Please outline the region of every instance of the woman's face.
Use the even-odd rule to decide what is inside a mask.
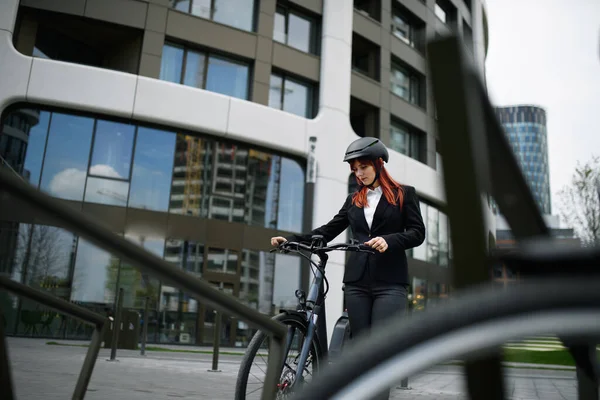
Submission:
[[[360,160],[353,160],[351,163],[351,168],[356,177],[361,181],[363,185],[371,185],[375,179],[376,175],[375,169],[373,165]]]

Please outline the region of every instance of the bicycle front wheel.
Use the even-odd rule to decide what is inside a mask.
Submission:
[[[600,336],[600,294],[598,276],[585,278],[543,279],[521,283],[500,291],[489,285],[468,290],[464,294],[428,311],[403,319],[393,319],[372,332],[369,336],[350,343],[335,365],[324,368],[318,376],[293,397],[294,400],[330,399],[369,399],[373,393],[378,393],[396,384],[403,378],[416,374],[438,363],[454,359],[473,360],[496,351],[507,342],[541,334],[555,334],[560,337],[597,343]],[[489,398],[498,398],[490,393]]]
[[[277,399],[286,398],[291,394],[290,386],[295,380],[297,371],[301,370],[305,381],[311,381],[313,375],[318,369],[322,360],[321,348],[315,335],[312,341],[307,360],[302,369],[297,365],[299,356],[308,330],[307,322],[302,314],[295,312],[284,312],[272,318],[288,326],[288,334],[291,341],[281,373],[278,386]],[[235,400],[250,400],[261,398],[268,362],[268,352],[270,336],[259,330],[253,337],[248,346],[240,366],[236,383]]]

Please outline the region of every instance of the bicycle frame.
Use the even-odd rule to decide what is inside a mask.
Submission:
[[[325,278],[323,274],[329,257],[326,251],[337,250],[343,250],[350,251],[350,248],[344,249],[340,248],[336,245],[332,247],[325,246],[325,242],[321,236],[315,235],[312,239],[312,243],[310,247],[303,245],[303,249],[311,252],[319,257],[319,261],[316,268],[311,262],[311,268],[317,269],[314,272],[314,277],[310,286],[308,296],[304,299],[304,292],[300,290],[296,290],[296,296],[299,300],[298,307],[298,311],[305,314],[305,318],[308,323],[307,331],[297,363],[298,366],[295,371],[295,378],[291,385],[292,389],[296,388],[299,383],[303,381],[302,371],[297,370],[301,368],[303,369],[309,354],[310,348],[316,333],[317,325],[322,308],[324,304],[324,298],[322,304],[318,304],[321,286],[324,282]],[[283,355],[282,366],[292,343],[293,335],[288,330],[288,335]],[[375,252],[367,246],[354,242],[349,246],[356,246],[354,251]],[[320,245],[319,248],[314,249],[315,244]]]

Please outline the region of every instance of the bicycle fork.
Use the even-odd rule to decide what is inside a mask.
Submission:
[[[297,386],[299,382],[303,381],[303,374],[306,362],[308,358],[311,347],[316,329],[318,318],[321,306],[316,305],[312,311],[309,315],[308,322],[308,330],[303,342],[302,350],[298,359],[298,365],[296,371],[296,375],[294,380],[291,386],[293,390]]]

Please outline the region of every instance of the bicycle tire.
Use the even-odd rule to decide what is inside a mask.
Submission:
[[[255,357],[260,349],[261,344],[267,335],[262,331],[258,330],[251,340],[242,359],[236,381],[236,387],[234,400],[246,400],[246,393],[250,371]],[[288,326],[297,326],[305,337],[308,329],[307,322],[303,314],[296,312],[282,312],[272,318]],[[323,359],[322,349],[316,336],[313,339],[313,355],[316,362],[313,367],[316,370],[318,370]]]
[[[555,332],[533,332],[534,325],[527,325],[527,321],[548,317],[545,328],[539,325],[539,329],[548,329],[567,336],[597,340],[600,336],[600,293],[598,279],[599,275],[582,278],[544,278],[516,284],[500,291],[491,284],[485,284],[466,290],[460,295],[433,309],[404,319],[393,318],[372,331],[370,335],[353,341],[339,357],[336,365],[323,368],[320,374],[293,396],[294,400],[369,398],[368,394],[388,388],[407,376],[417,373],[436,363],[456,357],[477,358],[494,351],[510,340],[519,339],[526,335]],[[507,329],[509,320],[522,322],[519,332]],[[462,342],[442,340],[459,338],[463,334]],[[496,331],[483,329],[491,324],[495,326]],[[464,332],[470,332],[470,341],[465,341]],[[454,342],[455,348],[440,347]],[[580,325],[572,326],[565,324],[566,320]],[[436,353],[430,353],[434,350],[444,352],[443,357]],[[553,315],[564,319],[551,319]],[[531,332],[524,333],[528,326]]]

